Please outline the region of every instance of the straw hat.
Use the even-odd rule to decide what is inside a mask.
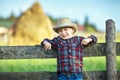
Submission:
[[[74,22],[73,24],[69,18],[60,18],[62,19],[58,20],[56,27],[53,28],[53,30],[57,33],[58,33],[58,29],[64,28],[68,28],[69,27],[75,29],[74,33],[75,33],[77,29],[77,26]]]

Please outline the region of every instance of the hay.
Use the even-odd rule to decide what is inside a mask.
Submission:
[[[33,45],[40,44],[41,41],[45,38],[51,38],[53,37],[53,33],[54,33],[52,29],[52,24],[49,18],[46,16],[38,2],[34,3],[32,7],[27,10],[27,11],[22,14],[15,24],[14,27],[12,34],[11,33],[9,40],[9,44],[7,45]]]

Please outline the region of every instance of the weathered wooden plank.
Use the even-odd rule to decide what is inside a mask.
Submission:
[[[52,50],[46,50],[42,47],[38,45],[36,46],[0,46],[0,59],[26,59],[41,58],[55,58],[56,56],[56,52]],[[85,50],[84,56],[105,56],[105,43],[99,43],[95,45],[87,48]],[[120,56],[120,43],[117,43],[116,46],[116,54]]]
[[[115,22],[112,20],[110,19],[106,21],[106,62],[107,76],[107,80],[116,80],[117,71],[116,66],[116,48],[115,35],[115,30],[116,32],[115,27]]]
[[[44,58],[55,57],[55,53],[54,55],[55,51],[51,50],[48,51],[43,48],[40,46],[1,46],[0,49],[0,59],[27,59],[40,58]]]
[[[56,73],[52,72],[2,72],[4,73],[0,73],[0,80],[57,80],[57,76]]]
[[[57,80],[57,73],[55,72],[0,72],[0,80]],[[83,79],[86,80],[107,80],[106,77],[107,79],[106,72],[107,71],[84,71],[83,74]],[[120,71],[116,72],[118,73],[117,77],[118,75],[118,79],[116,80],[120,80]]]

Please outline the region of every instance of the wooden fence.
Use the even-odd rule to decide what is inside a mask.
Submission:
[[[53,53],[55,53],[55,51],[51,50],[48,51],[44,49],[39,45],[35,45],[37,46],[0,46],[0,59],[34,59],[39,58],[37,59],[50,58],[54,58],[57,56]],[[57,76],[56,72],[0,72],[0,80],[57,80]],[[105,53],[105,43],[99,43],[86,49],[85,52],[84,56],[103,56],[107,55]],[[83,71],[83,74],[84,80],[107,80],[106,71]],[[116,46],[117,46],[116,50],[117,56],[120,56],[120,43],[117,43]],[[118,71],[118,74],[117,74],[119,78],[117,79],[120,79],[120,71]]]

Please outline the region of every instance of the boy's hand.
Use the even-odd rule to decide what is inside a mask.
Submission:
[[[93,40],[90,38],[85,38],[87,39],[83,39],[81,43],[82,45],[86,45]]]
[[[51,43],[45,41],[44,44],[44,48],[47,50],[51,50]]]

